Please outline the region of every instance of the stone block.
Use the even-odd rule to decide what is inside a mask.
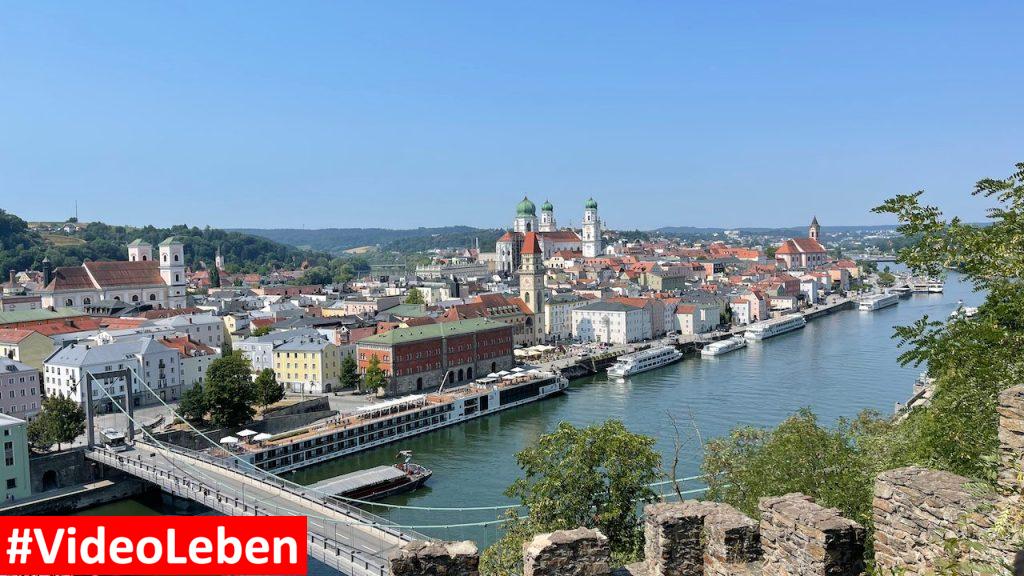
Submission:
[[[650,505],[645,508],[645,560],[649,576],[680,576],[706,574],[722,575],[747,573],[753,570],[749,565],[760,560],[761,548],[758,523],[732,507],[721,503],[697,501],[686,501],[679,503],[667,503]]]
[[[864,570],[863,558],[865,531],[859,524],[843,517],[838,510],[821,507],[810,497],[797,493],[773,498],[762,498],[758,505],[761,511],[760,533],[763,552],[762,572],[766,576],[798,574],[803,575],[856,576]]]
[[[389,557],[389,567],[391,576],[479,576],[479,554],[476,545],[469,541],[457,542],[438,542],[414,541],[406,544]]]
[[[572,530],[564,530],[535,536],[532,541],[524,544],[524,576],[607,576],[611,574],[610,546],[606,537],[597,530],[582,528]]]

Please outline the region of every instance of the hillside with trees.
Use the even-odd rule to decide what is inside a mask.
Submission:
[[[212,264],[219,248],[225,260],[227,272],[257,272],[266,273],[275,269],[298,269],[304,262],[312,266],[339,267],[327,253],[300,249],[256,236],[207,227],[203,228],[178,225],[168,228],[115,226],[97,222],[84,225],[80,231],[64,236],[78,241],[54,243],[46,235],[31,229],[24,220],[0,209],[0,270],[40,269],[43,258],[48,257],[55,267],[81,264],[85,260],[126,260],[126,244],[138,238],[153,244],[155,251],[158,244],[169,236],[174,236],[184,243],[186,265],[195,268],[200,267],[200,263]]]
[[[498,229],[483,229],[466,226],[448,226],[444,227],[408,229],[364,228],[288,229],[240,229],[235,231],[266,238],[278,242],[301,248],[328,252],[332,254],[340,254],[348,250],[369,246],[375,247],[382,251],[409,253],[441,248],[464,247],[474,247],[478,238],[481,250],[490,251],[494,249],[495,242],[505,231]]]

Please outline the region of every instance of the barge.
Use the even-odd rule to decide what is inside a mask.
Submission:
[[[747,343],[745,337],[741,335],[737,335],[727,339],[714,342],[706,345],[701,351],[701,357],[713,357],[725,354],[746,347]]]
[[[435,430],[540,400],[563,392],[568,386],[568,380],[560,374],[534,369],[510,373],[504,372],[481,378],[469,384],[429,394],[407,396],[370,405],[316,424],[274,436],[260,443],[240,445],[240,456],[261,469],[276,473],[288,472],[336,458],[368,450]]]
[[[352,500],[375,501],[399,494],[415,490],[423,486],[432,475],[432,471],[420,465],[409,462],[389,466],[383,465],[350,473],[313,484],[309,488],[342,501]]]

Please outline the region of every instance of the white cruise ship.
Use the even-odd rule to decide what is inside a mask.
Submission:
[[[755,323],[749,326],[744,335],[747,340],[763,340],[769,338],[794,330],[802,328],[806,325],[806,320],[802,314],[797,313],[787,315],[782,317]]]
[[[910,282],[911,290],[915,293],[942,293],[944,290],[944,284],[941,280],[934,278],[913,278]]]
[[[683,355],[674,346],[660,346],[619,357],[616,363],[607,369],[608,376],[616,378],[624,378],[673,363],[682,359]]]
[[[864,297],[859,302],[858,309],[861,311],[873,311],[877,310],[898,304],[900,298],[899,294],[893,293],[891,294],[877,294]]]
[[[701,350],[701,357],[712,357],[725,354],[745,347],[747,345],[746,340],[741,334],[727,339],[710,343]]]

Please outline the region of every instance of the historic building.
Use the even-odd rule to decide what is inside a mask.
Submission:
[[[520,297],[529,309],[532,315],[531,327],[532,331],[530,338],[532,342],[537,343],[544,341],[544,320],[543,309],[545,300],[544,291],[544,285],[545,269],[543,263],[543,255],[538,239],[538,233],[527,232],[524,237],[521,258],[521,262],[518,272],[519,279]]]
[[[41,291],[41,304],[45,307],[82,307],[98,305],[101,301],[118,302],[151,306],[155,308],[186,308],[186,279],[183,244],[171,236],[159,244],[159,260],[152,260],[152,245],[137,239],[128,245],[128,261],[105,261],[85,262],[81,266],[59,267],[50,272],[48,259],[44,261],[43,269],[45,286]]]
[[[520,267],[525,233],[535,232],[543,259],[549,259],[558,252],[579,253],[586,257],[595,257],[602,254],[601,233],[601,225],[597,212],[597,203],[591,198],[585,204],[584,210],[582,236],[573,230],[557,228],[553,205],[547,201],[541,206],[541,214],[538,220],[534,202],[525,197],[517,206],[512,230],[503,235],[496,243],[496,271],[506,275],[516,274]]]
[[[828,262],[827,250],[820,242],[819,238],[820,232],[820,226],[815,216],[812,221],[806,238],[795,238],[787,240],[775,251],[776,260],[788,269],[809,269],[821,266]]]

